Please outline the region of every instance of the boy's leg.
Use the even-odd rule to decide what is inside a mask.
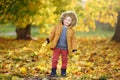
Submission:
[[[62,69],[66,69],[67,68],[68,56],[68,50],[63,50],[61,51],[62,57]]]
[[[53,51],[52,64],[52,68],[57,68],[58,61],[60,53],[60,49],[59,48],[55,48]]]
[[[54,76],[52,77],[56,76],[56,72],[58,61],[60,53],[60,49],[56,48],[53,50],[53,52],[52,63],[52,67],[50,76]]]
[[[62,65],[61,72],[61,76],[66,76],[66,71],[68,59],[68,50],[62,50]]]

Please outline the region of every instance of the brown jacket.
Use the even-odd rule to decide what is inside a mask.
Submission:
[[[62,30],[62,26],[63,28],[62,24],[58,24],[60,25],[55,26],[49,36],[49,39],[51,43],[51,48],[54,49],[55,48],[60,37]],[[70,53],[72,50],[77,50],[76,39],[75,35],[75,31],[73,30],[71,26],[69,28],[68,26],[66,37],[67,35],[67,39],[68,49]]]

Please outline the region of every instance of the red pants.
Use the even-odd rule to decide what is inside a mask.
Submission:
[[[52,68],[57,68],[57,66],[60,54],[61,54],[62,60],[62,69],[66,69],[67,65],[68,55],[68,50],[64,50],[59,48],[55,48],[53,51],[52,65]]]

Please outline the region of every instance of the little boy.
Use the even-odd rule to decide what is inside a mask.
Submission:
[[[76,42],[75,31],[71,28],[76,25],[77,21],[77,17],[75,13],[76,12],[70,11],[66,11],[68,12],[63,12],[61,15],[60,19],[60,23],[56,26],[54,28],[50,34],[48,38],[46,38],[46,42],[49,43],[51,42],[52,46],[51,44],[51,49],[53,50],[52,65],[51,73],[50,76],[54,76],[52,77],[56,76],[57,73],[56,72],[58,62],[60,53],[62,57],[62,63],[61,72],[61,76],[66,76],[66,72],[68,59],[68,53],[74,52],[75,54],[77,50],[76,46]]]

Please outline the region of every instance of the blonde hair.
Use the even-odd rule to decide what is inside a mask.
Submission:
[[[70,26],[75,26],[76,25],[78,20],[77,17],[76,13],[73,11],[67,11],[62,13],[60,19],[60,21],[62,24],[64,19],[66,19],[64,18],[68,16],[71,17],[72,21]]]

